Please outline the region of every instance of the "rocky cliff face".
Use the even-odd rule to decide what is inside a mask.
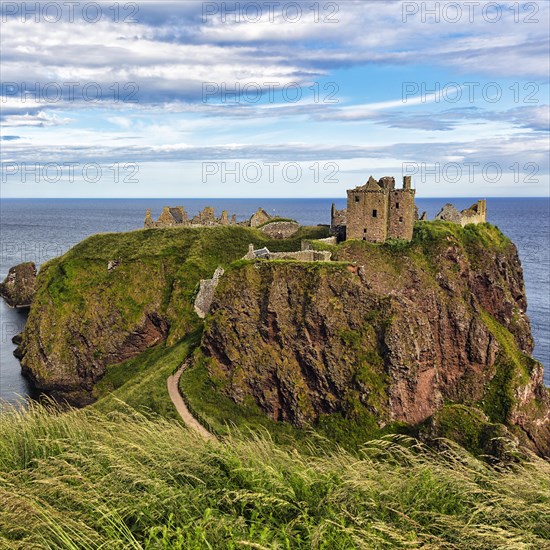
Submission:
[[[260,263],[244,265],[229,271],[220,281],[197,361],[204,361],[216,386],[239,404],[251,398],[273,419],[289,421],[300,427],[336,411],[350,420],[375,423],[380,427],[395,421],[418,425],[452,402],[479,408],[490,422],[506,423],[522,441],[541,454],[550,454],[550,402],[542,381],[542,366],[529,357],[533,346],[528,318],[521,266],[514,245],[491,226],[460,228],[451,224],[420,224],[413,244],[396,243],[380,246],[357,241],[346,242],[334,251],[341,264]]]
[[[101,379],[108,367],[135,356],[160,343],[171,345],[202,323],[192,308],[200,280],[212,277],[216,268],[242,257],[251,242],[257,247],[268,246],[276,251],[285,246],[295,249],[301,245],[299,240],[273,241],[256,230],[237,226],[232,227],[153,229],[126,233],[97,235],[85,240],[64,255],[42,266],[36,282],[36,293],[19,349],[23,371],[37,387],[76,404],[85,404],[91,402],[93,385]],[[306,238],[325,237],[327,232],[314,228],[303,228]]]
[[[29,307],[34,297],[35,289],[35,285],[37,270],[34,262],[26,262],[10,268],[7,276],[4,281],[0,284],[0,294],[11,307]]]

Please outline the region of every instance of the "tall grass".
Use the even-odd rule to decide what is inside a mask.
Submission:
[[[220,442],[204,442],[176,421],[146,417],[120,405],[119,412],[107,414],[91,409],[63,412],[54,407],[35,404],[25,411],[6,408],[0,419],[0,548],[93,549],[232,549],[243,548],[318,549],[387,548],[550,548],[550,464],[535,457],[520,465],[494,468],[449,443],[439,454],[402,435],[367,443],[358,456],[342,451],[320,453],[314,439],[308,453],[274,445],[267,433],[246,434],[233,433]]]

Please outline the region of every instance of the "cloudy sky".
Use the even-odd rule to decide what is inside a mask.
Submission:
[[[27,3],[2,2],[1,59],[1,109],[2,197],[336,197],[372,176],[412,174],[418,196],[549,196],[549,2],[474,2],[352,1],[260,2],[61,2]]]

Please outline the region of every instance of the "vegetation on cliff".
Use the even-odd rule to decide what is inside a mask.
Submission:
[[[92,237],[40,270],[36,295],[23,340],[24,367],[39,384],[97,402],[81,410],[34,404],[26,411],[5,407],[0,417],[0,548],[100,549],[105,548],[182,549],[293,548],[544,548],[550,545],[550,463],[511,443],[511,434],[540,454],[548,453],[550,404],[540,365],[529,356],[532,348],[521,269],[514,245],[491,225],[461,228],[444,222],[417,224],[413,242],[393,241],[380,245],[351,240],[336,246],[315,242],[314,247],[330,248],[336,261],[328,263],[240,261],[250,242],[274,251],[298,249],[301,238],[325,237],[325,228],[302,228],[293,239],[269,240],[256,229],[236,227],[158,229]],[[168,397],[165,379],[185,361],[191,366],[182,374],[181,389],[192,411],[207,427],[221,435],[219,441],[205,442],[183,426]],[[192,311],[199,280],[210,277],[219,264],[227,268],[217,287],[211,314],[201,321]]]
[[[550,464],[536,457],[499,469],[474,458],[458,446],[447,443],[435,451],[401,435],[369,442],[353,455],[344,450],[322,453],[313,439],[308,453],[274,445],[266,432],[248,439],[235,432],[221,443],[200,440],[176,421],[146,417],[128,408],[105,416],[92,408],[65,411],[34,405],[26,412],[6,409],[0,417],[0,547],[11,549],[168,549],[173,550],[258,548],[316,549],[451,548],[490,550],[497,548],[547,548],[550,542]]]
[[[93,236],[40,270],[35,301],[23,339],[23,367],[38,385],[87,403],[97,399],[100,410],[116,409],[116,399],[169,416],[172,410],[165,392],[165,378],[192,353],[192,366],[182,377],[182,390],[191,409],[219,432],[227,431],[227,424],[262,426],[279,435],[296,437],[301,428],[313,429],[353,450],[368,439],[395,432],[434,436],[457,433],[451,422],[470,419],[477,435],[465,439],[476,454],[494,451],[490,435],[503,433],[491,426],[505,424],[519,440],[541,454],[550,453],[550,401],[541,381],[542,367],[529,357],[532,347],[521,268],[514,245],[490,224],[462,227],[445,222],[419,222],[412,242],[394,240],[381,245],[351,240],[337,246],[315,243],[332,251],[334,262],[240,261],[250,243],[277,251],[299,249],[301,238],[325,237],[326,227],[303,228],[291,239],[271,240],[254,228],[235,227],[158,229]],[[226,269],[215,293],[211,313],[203,322],[192,309],[200,278],[209,278],[219,265]],[[470,414],[457,415],[453,404],[471,408]]]
[[[39,388],[55,391],[60,396],[81,403],[89,402],[94,384],[102,378],[107,367],[125,361],[154,346],[165,342],[171,346],[202,324],[193,310],[193,300],[200,278],[209,278],[219,265],[224,266],[244,256],[250,243],[277,251],[299,249],[301,238],[324,237],[327,228],[302,228],[293,239],[271,240],[257,230],[243,227],[216,227],[212,228],[171,228],[143,230],[126,233],[96,235],[85,240],[60,257],[43,265],[38,276],[35,306],[30,312],[21,347],[23,369]]]
[[[182,376],[182,389],[193,407],[213,426],[226,416],[209,403],[208,392],[227,396],[250,416],[258,409],[274,421],[284,421],[299,427],[312,426],[350,448],[387,432],[404,431],[434,437],[460,433],[460,421],[469,421],[476,436],[460,439],[477,454],[507,453],[492,441],[511,434],[542,455],[550,455],[550,398],[542,382],[542,366],[529,356],[533,344],[528,320],[521,268],[515,247],[498,229],[487,224],[462,227],[446,222],[417,223],[414,241],[391,241],[380,246],[355,239],[329,248],[338,262],[304,264],[293,262],[234,263],[221,280],[193,367]],[[454,403],[470,409],[467,415],[452,414]],[[423,424],[441,410],[434,422]]]

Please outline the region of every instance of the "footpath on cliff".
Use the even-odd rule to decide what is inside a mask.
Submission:
[[[206,440],[214,440],[217,438],[193,417],[179,391],[179,380],[186,366],[184,362],[178,370],[167,379],[167,387],[169,395],[178,413],[188,428],[198,433],[203,438]]]

